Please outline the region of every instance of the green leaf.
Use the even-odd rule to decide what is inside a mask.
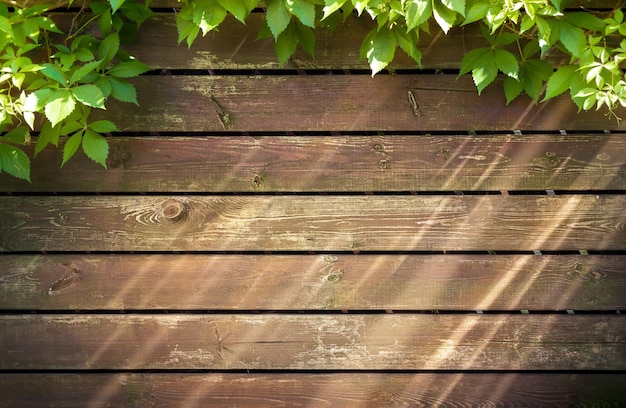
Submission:
[[[225,0],[217,0],[219,5],[235,17],[236,19],[245,24],[245,20],[249,12],[248,8],[241,1]]]
[[[432,15],[433,10],[432,7],[432,0],[409,0],[405,1],[403,6],[404,10],[407,28],[406,27],[407,32],[411,31],[418,27],[429,19]]]
[[[35,157],[49,144],[53,144],[54,146],[58,146],[58,141],[60,134],[60,126],[54,127],[49,122],[45,122],[41,130],[35,146]]]
[[[112,89],[109,78],[103,75],[93,82],[93,84],[99,87],[102,92],[105,99],[109,97],[111,93]]]
[[[393,59],[395,53],[396,43],[396,38],[393,32],[386,28],[382,28],[379,30],[373,30],[367,35],[361,47],[361,58],[366,57],[372,71],[372,76],[384,69]]]
[[[546,93],[544,97],[543,101],[553,98],[561,94],[566,91],[569,87],[571,79],[576,73],[577,66],[573,65],[566,65],[557,69],[550,77],[547,83]]]
[[[606,26],[605,22],[601,19],[587,12],[569,12],[565,14],[565,19],[570,23],[578,27],[582,28],[586,30],[591,30],[599,32],[603,32]]]
[[[225,19],[227,12],[216,0],[196,0],[193,4],[195,7],[193,13],[193,17],[192,21],[199,26],[202,31],[203,35],[206,35],[210,31],[214,29]]]
[[[115,124],[112,122],[108,120],[100,120],[92,123],[88,125],[88,128],[96,132],[101,133],[115,132],[119,131]]]
[[[287,29],[282,32],[276,40],[274,46],[278,61],[281,64],[285,63],[291,56],[295,52],[297,47],[298,41],[294,28],[293,21]]]
[[[305,26],[298,22],[295,25],[295,30],[298,41],[303,50],[309,54],[313,59],[315,56],[315,35],[313,29]]]
[[[137,27],[154,15],[154,13],[149,7],[149,2],[144,1],[143,3],[139,2],[125,2],[123,6],[120,9],[121,13],[127,18],[137,24],[132,24],[133,27]],[[129,26],[126,23],[125,26]]]
[[[111,96],[120,101],[125,102],[133,103],[136,105],[138,105],[136,90],[134,86],[126,81],[110,77],[109,79],[109,83],[111,86]]]
[[[286,0],[287,8],[291,14],[295,15],[302,24],[309,27],[314,28],[315,26],[315,9],[314,5],[304,0]]]
[[[511,53],[505,50],[501,49],[495,49],[494,52],[495,62],[498,69],[505,74],[510,77],[518,79],[519,65],[516,57]]]
[[[3,142],[24,145],[26,144],[26,141],[30,139],[30,132],[26,126],[20,126],[11,130],[4,135],[1,139]]]
[[[189,49],[190,48],[200,32],[200,28],[194,23],[192,21],[185,18],[182,10],[176,16],[176,26],[178,33],[178,44],[182,43],[182,41],[186,39],[187,44]]]
[[[33,20],[41,29],[59,34],[63,34],[63,33],[56,25],[53,20],[46,16],[38,16],[40,17],[33,18]]]
[[[490,60],[487,64],[472,70],[472,77],[480,95],[485,88],[494,81],[497,76],[498,69],[494,61]]]
[[[68,121],[70,122],[64,124],[59,130],[60,135],[68,135],[77,131],[84,128],[83,124],[77,121]]]
[[[421,68],[421,61],[422,55],[417,46],[417,39],[413,31],[407,33],[400,29],[401,30],[395,30],[395,32],[397,43],[404,52],[406,52]]]
[[[323,13],[322,20],[323,20],[327,18],[332,14],[341,9],[344,4],[347,0],[324,0],[325,5],[323,9]]]
[[[0,31],[4,32],[6,34],[10,37],[13,37],[14,35],[12,27],[12,25],[9,19],[3,16],[0,16]]]
[[[73,112],[75,108],[75,101],[72,93],[68,90],[63,90],[57,92],[51,96],[46,105],[44,110],[46,118],[50,121],[53,127],[55,126]]]
[[[107,140],[101,135],[89,129],[85,131],[82,142],[82,146],[83,150],[88,157],[95,162],[100,164],[106,169],[106,161],[109,151],[109,146]]]
[[[497,35],[494,40],[493,43],[494,46],[504,46],[512,43],[518,40],[519,36],[513,33],[505,32],[504,33]]]
[[[3,171],[14,177],[30,182],[30,160],[26,154],[20,149],[14,146],[4,144],[0,144],[0,172]]]
[[[101,109],[105,109],[105,104],[104,106],[105,99],[103,94],[99,87],[95,85],[91,84],[86,84],[71,89],[71,91],[76,100],[77,100],[83,104],[92,107]]]
[[[506,99],[508,105],[512,101],[519,96],[523,89],[523,85],[516,79],[512,77],[506,77],[503,82],[503,86]]]
[[[98,49],[98,53],[99,57],[102,62],[101,66],[104,70],[111,62],[116,55],[119,50],[120,42],[118,33],[113,33],[105,38],[101,43]]]
[[[465,0],[441,0],[442,4],[449,9],[455,11],[455,12],[464,16],[465,14]]]
[[[68,85],[68,80],[65,72],[55,65],[48,63],[43,65],[41,72],[43,74],[47,77],[57,82],[64,87]]]
[[[73,72],[70,78],[70,83],[73,84],[77,83],[90,73],[95,71],[102,62],[102,60],[96,60],[98,61],[93,61],[82,66]]]
[[[267,23],[275,39],[278,39],[279,35],[288,27],[291,18],[291,14],[287,8],[285,0],[267,0],[266,3],[267,8],[266,17]]]
[[[435,20],[442,30],[447,34],[454,25],[457,17],[457,13],[443,4],[443,0],[433,0],[433,12]]]
[[[110,3],[113,14],[114,13],[124,4],[125,0],[108,0],[109,4]]]
[[[44,108],[47,101],[52,96],[55,91],[49,88],[40,89],[30,94],[26,97],[24,104],[24,111],[36,112],[40,111]]]
[[[492,56],[490,48],[478,48],[473,50],[472,50],[465,54],[462,60],[460,69],[459,76],[463,75],[480,66],[490,62]]]
[[[586,39],[586,35],[582,29],[564,21],[560,21],[559,24],[560,41],[571,54],[578,58],[580,57],[583,51],[587,44]]]
[[[465,25],[481,20],[486,17],[489,10],[489,3],[481,1],[475,1],[469,8],[466,13],[465,18],[462,25]]]
[[[108,9],[107,10],[103,12],[100,16],[98,20],[98,25],[102,35],[107,36],[111,34],[112,28],[112,18],[111,11],[112,10]]]
[[[128,78],[135,77],[148,71],[149,67],[137,60],[131,60],[133,61],[123,62],[113,66],[106,73],[117,78]]]
[[[536,102],[539,98],[545,81],[547,81],[553,72],[551,64],[544,60],[533,59],[525,61],[523,66],[520,69],[520,79],[523,85],[524,91],[528,95]]]
[[[63,150],[63,158],[61,166],[62,166],[70,159],[71,159],[81,145],[83,134],[83,130],[77,132],[68,139],[65,144]]]

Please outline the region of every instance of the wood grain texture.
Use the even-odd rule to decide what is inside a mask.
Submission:
[[[618,407],[623,400],[623,391],[626,386],[626,376],[622,374],[583,374],[488,373],[412,374],[343,374],[215,374],[0,374],[0,407],[12,408],[37,404],[70,408],[79,408],[95,406],[103,408],[135,408],[156,406],[179,407],[303,407],[313,408],[334,406],[349,407],[425,407],[441,405],[459,407],[492,406],[554,407],[561,406],[595,406]]]
[[[9,310],[211,310],[525,310],[617,310],[626,308],[626,256],[604,256],[418,255],[154,255],[5,255],[0,258],[0,309]]]
[[[329,196],[62,196],[56,197],[0,196],[0,248],[4,251],[260,251],[297,251],[320,250],[330,251],[405,250],[626,250],[626,195],[498,196]]]
[[[239,315],[192,315],[188,314],[130,315],[52,315],[7,315],[0,317],[0,369],[26,370],[41,369],[255,369],[396,370],[409,369],[444,370],[622,370],[626,363],[626,328],[623,315],[533,315],[427,314]]]
[[[122,131],[191,131],[195,132],[252,131],[434,131],[469,131],[556,130],[625,130],[626,123],[609,120],[602,111],[577,113],[577,108],[567,96],[561,96],[537,106],[528,99],[520,98],[507,106],[499,79],[479,96],[470,77],[456,79],[456,75],[377,75],[374,79],[367,75],[302,75],[298,76],[145,76],[133,79],[138,92],[140,106],[113,101],[106,112],[94,112],[94,118],[101,117],[114,121]],[[415,112],[408,96],[410,90],[417,105]],[[619,109],[617,113],[623,117],[626,113]]]
[[[247,192],[273,192],[454,191],[575,190],[626,190],[626,139],[620,134],[527,135],[434,136],[410,135],[358,136],[253,136],[143,137],[109,137],[111,148],[107,170],[95,164],[81,152],[61,169],[61,153],[54,149],[45,149],[32,164],[31,184],[0,173],[0,186],[3,191],[22,192]],[[32,154],[34,143],[26,150]]]

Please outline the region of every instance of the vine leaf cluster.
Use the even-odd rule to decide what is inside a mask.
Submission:
[[[197,38],[215,30],[230,16],[243,24],[253,11],[264,11],[265,21],[257,38],[273,38],[278,63],[286,63],[299,47],[315,58],[315,33],[321,29],[331,30],[353,18],[372,19],[375,23],[373,29],[363,38],[359,52],[361,58],[367,60],[373,76],[388,68],[399,48],[414,60],[417,67],[421,67],[422,57],[419,46],[421,37],[438,29],[447,34],[456,27],[479,26],[485,41],[485,46],[467,50],[461,61],[459,75],[471,75],[479,95],[500,76],[507,104],[525,93],[538,104],[567,92],[580,110],[605,109],[608,116],[618,120],[617,109],[626,106],[626,78],[621,68],[626,56],[626,25],[619,1],[612,10],[597,12],[572,7],[572,0],[180,0],[176,15],[178,42],[191,46]],[[148,0],[87,1],[89,13],[79,13],[69,32],[63,34],[48,15],[49,7],[40,5],[10,8],[0,2],[0,135],[0,170],[29,181],[31,160],[20,147],[29,143],[34,129],[40,129],[35,147],[35,156],[50,144],[58,147],[62,139],[62,166],[81,148],[88,157],[105,167],[109,149],[106,135],[119,131],[115,124],[106,120],[94,121],[89,118],[92,111],[106,109],[106,102],[111,98],[130,103],[138,104],[137,92],[128,79],[145,73],[149,68],[124,51],[123,44],[133,41],[141,24],[151,16]],[[557,54],[564,62],[555,68],[548,58]],[[85,29],[95,24],[98,28],[97,36]]]

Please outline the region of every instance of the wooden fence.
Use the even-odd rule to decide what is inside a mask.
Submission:
[[[263,14],[253,14],[245,27],[233,20],[190,48],[177,47],[173,14],[162,10],[144,28],[130,52],[157,70],[136,80],[141,107],[117,104],[105,112],[124,132],[108,137],[112,148],[107,171],[79,156],[60,169],[61,153],[47,149],[34,161],[31,185],[0,175],[0,406],[102,406],[107,407],[214,406],[619,406],[626,401],[626,327],[623,315],[626,294],[626,127],[596,112],[580,114],[566,97],[536,106],[523,97],[506,107],[498,84],[478,96],[469,78],[455,78],[463,48],[480,40],[469,29],[444,36],[436,32],[421,45],[427,70],[415,71],[408,58],[398,57],[392,73],[370,77],[358,55],[358,41],[371,25],[361,19],[318,38],[315,61],[299,53],[283,67],[276,65],[272,40],[254,41]]]

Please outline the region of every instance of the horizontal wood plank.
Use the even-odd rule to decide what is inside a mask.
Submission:
[[[137,315],[7,315],[0,317],[0,369],[24,370],[47,369],[344,369],[400,370],[404,369],[453,370],[622,370],[626,363],[626,328],[623,315],[539,315],[419,314],[255,315],[191,315],[183,314]]]
[[[465,191],[564,190],[626,190],[626,138],[619,134],[523,135],[439,136],[417,135],[279,136],[123,137],[108,138],[111,148],[108,171],[93,162],[80,152],[61,169],[61,152],[50,148],[45,150],[33,161],[31,183],[13,178],[4,173],[0,175],[0,186],[3,191],[22,192],[261,192]],[[26,149],[32,154],[35,144]]]
[[[166,406],[171,407],[249,407],[270,406],[275,407],[304,406],[309,408],[335,406],[347,407],[380,406],[393,407],[438,405],[466,407],[477,405],[539,407],[544,406],[618,406],[623,400],[623,391],[626,387],[626,374],[566,374],[502,373],[396,374],[392,373],[378,374],[365,373],[353,374],[226,374],[207,374],[0,374],[1,405],[8,407],[28,406],[33,404],[81,408],[85,406],[112,407]]]
[[[56,197],[18,196],[0,197],[0,249],[4,251],[197,251],[286,251],[449,250],[626,250],[626,195],[502,196],[498,195],[474,196],[330,196],[60,196]]]
[[[213,31],[204,37],[198,37],[190,49],[184,44],[179,46],[177,41],[178,37],[175,25],[175,15],[170,13],[158,13],[143,25],[136,42],[125,47],[129,53],[155,69],[187,69],[214,70],[225,69],[229,70],[308,69],[347,69],[370,70],[367,61],[358,57],[361,44],[366,35],[377,26],[370,18],[350,19],[331,32],[324,29],[316,29],[315,59],[299,48],[293,56],[284,64],[279,64],[275,53],[273,37],[257,40],[261,27],[265,25],[265,17],[263,13],[255,13],[249,16],[245,26],[233,18],[227,18],[217,31]],[[486,41],[477,27],[453,30],[447,35],[433,25],[431,35],[423,34],[417,47],[423,55],[422,68],[459,68],[462,57],[466,50],[486,46]],[[419,69],[418,64],[402,51],[398,49],[390,69]]]
[[[0,309],[9,310],[248,310],[543,310],[617,310],[626,308],[626,256],[440,255],[201,255],[154,255],[7,255],[0,257]]]
[[[138,92],[140,106],[112,101],[107,112],[96,112],[94,116],[113,120],[123,131],[190,131],[194,132],[253,131],[461,131],[563,130],[626,130],[626,123],[609,119],[602,111],[577,113],[577,108],[567,96],[561,96],[537,106],[528,99],[520,98],[507,106],[499,79],[479,96],[470,77],[456,79],[456,75],[378,75],[374,78],[366,75],[226,76],[140,76],[133,80]],[[625,116],[621,108],[616,114]]]

